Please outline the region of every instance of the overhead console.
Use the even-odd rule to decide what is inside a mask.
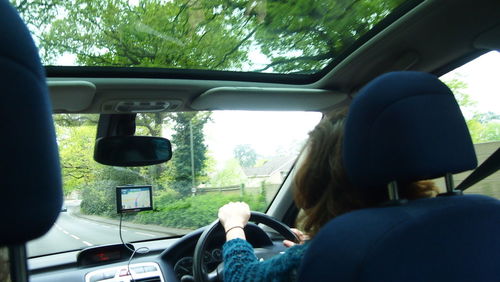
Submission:
[[[198,110],[278,110],[315,111],[319,111],[327,109],[342,101],[347,98],[347,95],[331,91],[318,89],[296,88],[275,88],[253,87],[216,87],[205,92],[191,102],[191,108]]]
[[[101,113],[139,113],[152,112],[173,111],[177,109],[182,105],[182,101],[178,100],[151,99],[131,99],[129,100],[114,100],[105,102],[102,106]]]
[[[135,79],[113,78],[88,78],[81,80],[74,78],[48,78],[48,82],[54,113],[82,113],[123,114],[188,111],[193,110],[260,110],[281,111],[326,111],[348,98],[345,92],[313,88],[306,85],[300,86],[279,84],[224,81],[207,81]]]

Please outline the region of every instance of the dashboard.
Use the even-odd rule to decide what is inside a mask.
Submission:
[[[148,248],[149,252],[142,254],[137,252],[129,263],[129,257],[119,257],[115,255],[116,260],[96,261],[83,265],[79,263],[82,251],[63,253],[34,258],[28,260],[30,275],[30,281],[38,282],[55,281],[83,281],[87,282],[142,281],[154,282],[175,281],[192,281],[193,269],[193,256],[195,247],[198,240],[205,228],[200,228],[180,238],[174,238],[134,243],[135,248]],[[247,239],[253,246],[257,257],[261,259],[266,259],[285,250],[280,238],[271,239],[268,234],[255,224],[249,223],[245,228]],[[214,271],[222,263],[222,246],[226,240],[223,230],[215,232],[208,244],[203,257],[203,266],[207,273]],[[98,253],[105,257],[109,257],[107,253],[116,254],[116,249],[110,249],[108,245],[92,249],[92,254]],[[220,281],[223,277],[219,276]]]

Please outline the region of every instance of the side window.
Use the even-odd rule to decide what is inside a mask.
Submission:
[[[493,51],[479,57],[460,67],[442,76],[440,79],[452,89],[459,104],[466,121],[473,140],[479,165],[500,147],[500,52]],[[466,190],[466,193],[482,194],[494,197],[500,199],[500,172],[496,172],[480,182]],[[455,175],[455,184],[457,185],[471,173],[470,171]]]

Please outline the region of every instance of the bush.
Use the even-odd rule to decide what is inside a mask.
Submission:
[[[231,201],[243,201],[249,204],[252,211],[264,211],[267,206],[264,199],[258,195],[252,195],[244,194],[243,196],[237,195],[229,195],[214,193],[180,199],[162,206],[157,203],[156,205],[157,211],[145,212],[136,215],[134,221],[139,223],[154,224],[170,227],[194,229],[207,225],[217,219],[217,213],[219,208],[223,205]]]
[[[181,198],[180,194],[172,189],[167,188],[155,191],[154,201],[155,211],[142,212],[135,215],[127,215],[124,220],[147,224],[154,224],[169,227],[195,229],[206,225],[217,219],[217,213],[219,208],[223,205],[231,201],[243,201],[249,204],[252,211],[264,211],[267,207],[264,194],[232,194],[214,193],[199,195],[193,197],[189,196]],[[116,217],[116,202],[115,189],[117,182],[113,180],[105,180],[103,181],[91,182],[81,189],[82,195],[81,211],[85,214],[98,215],[110,217]]]
[[[115,192],[116,182],[110,180],[93,182],[92,182],[85,186],[81,189],[82,193],[82,201],[80,206],[81,212],[85,214],[98,215],[102,215],[109,216],[116,215],[116,197]]]
[[[86,214],[108,216],[113,217],[117,217],[116,208],[116,196],[115,187],[127,184],[139,184],[144,183],[144,179],[136,169],[128,168],[102,166],[95,172],[96,178],[102,180],[94,181],[90,180],[79,188],[80,188],[82,200],[80,208],[82,213]]]

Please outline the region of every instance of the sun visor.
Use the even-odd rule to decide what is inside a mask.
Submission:
[[[217,87],[209,90],[203,93],[191,103],[191,108],[198,110],[256,110],[311,111],[321,111],[331,107],[347,98],[345,94],[327,90],[296,88],[273,88],[251,87]]]
[[[474,42],[474,47],[478,48],[479,49],[485,49],[500,50],[500,25],[496,25],[496,26],[482,33],[478,36]]]
[[[77,112],[84,110],[90,106],[94,97],[96,91],[96,87],[93,83],[86,81],[48,81],[48,85],[54,113]]]

